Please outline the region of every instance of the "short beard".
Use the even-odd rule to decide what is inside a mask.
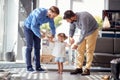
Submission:
[[[72,20],[71,24],[72,23],[73,23],[77,21],[78,20]]]

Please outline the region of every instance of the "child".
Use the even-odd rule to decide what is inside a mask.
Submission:
[[[62,74],[63,70],[63,62],[65,62],[65,57],[66,53],[65,48],[66,46],[70,46],[65,42],[64,42],[68,37],[63,33],[59,33],[57,36],[57,40],[52,40],[54,39],[49,36],[49,38],[48,36],[49,41],[54,43],[54,46],[52,54],[55,58],[55,62],[57,62],[58,68],[58,73]]]

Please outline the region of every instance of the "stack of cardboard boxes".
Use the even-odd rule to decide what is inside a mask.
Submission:
[[[43,39],[42,42],[42,50],[41,54],[42,52],[40,59],[42,64],[43,63],[54,63],[54,56],[52,56],[52,52],[54,45],[55,44],[50,42],[46,39]]]

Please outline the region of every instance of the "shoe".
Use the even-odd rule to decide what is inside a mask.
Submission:
[[[88,69],[85,69],[82,73],[81,75],[84,75],[82,76],[86,75],[90,75],[90,70]]]
[[[45,70],[41,68],[37,68],[36,71],[45,71]]]
[[[80,68],[75,69],[73,72],[69,73],[71,74],[81,74],[82,73],[82,69]]]
[[[33,72],[35,70],[32,68],[27,68],[27,71]]]

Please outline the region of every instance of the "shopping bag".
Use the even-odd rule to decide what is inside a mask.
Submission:
[[[111,25],[110,24],[109,20],[107,16],[105,16],[103,23],[103,28],[110,28]]]

